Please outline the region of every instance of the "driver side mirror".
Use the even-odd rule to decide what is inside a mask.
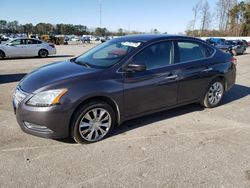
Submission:
[[[130,72],[141,72],[146,70],[146,65],[144,64],[135,64],[131,63],[133,64],[128,64],[126,68],[125,67],[125,71]]]

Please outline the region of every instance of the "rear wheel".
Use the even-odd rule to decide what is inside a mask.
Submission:
[[[93,102],[92,102],[82,106],[76,113],[73,119],[72,124],[71,134],[74,140],[79,143],[83,144],[84,143],[91,143],[99,141],[107,137],[111,132],[115,124],[115,115],[114,111],[111,106],[106,103],[102,102],[95,101]]]
[[[38,56],[41,58],[44,58],[48,56],[48,51],[43,49],[38,52]]]
[[[214,107],[218,106],[222,99],[224,94],[224,85],[223,81],[219,79],[214,79],[216,80],[212,81],[206,93],[204,98],[201,103],[204,107],[210,108],[214,108]]]
[[[5,56],[3,52],[1,50],[0,52],[0,60],[4,59]]]

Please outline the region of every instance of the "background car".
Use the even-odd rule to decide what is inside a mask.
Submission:
[[[243,44],[245,47],[246,48],[250,47],[249,46],[248,42],[245,40],[241,40]]]
[[[82,37],[81,40],[83,43],[90,43],[91,40],[90,37]]]
[[[241,55],[245,53],[246,49],[246,47],[243,43],[242,41],[236,40],[227,40],[221,43],[222,44],[215,45],[217,48],[229,53],[230,53],[235,56],[237,55]]]
[[[207,42],[212,45],[214,46],[222,44],[225,42],[225,39],[221,38],[210,38],[206,39],[206,41]]]
[[[49,55],[56,54],[56,49],[54,45],[55,44],[50,44],[43,41],[37,39],[25,38],[17,38],[19,39],[15,39],[5,44],[0,45],[0,59],[8,58],[13,57],[32,57],[37,56],[43,58],[48,56]]]
[[[100,37],[100,41],[103,43],[107,41],[112,39],[112,37],[106,36],[104,37]]]

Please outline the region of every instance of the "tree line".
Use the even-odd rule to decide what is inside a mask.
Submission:
[[[208,1],[204,0],[199,0],[197,4],[192,8],[193,14],[193,18],[188,25],[186,32],[187,35],[196,36],[250,36],[250,0],[243,1],[239,2],[236,0],[218,0],[216,3],[216,8],[212,11]],[[215,28],[217,29],[210,29]]]
[[[113,32],[109,31],[106,27],[102,28],[98,27],[93,30],[91,30],[86,26],[82,25],[64,24],[39,23],[35,25],[31,23],[23,24],[19,24],[19,22],[15,20],[16,21],[12,21],[0,20],[0,33],[17,34],[22,34],[24,33],[28,35],[32,34],[45,35],[43,34],[54,35],[90,35],[88,34],[99,36],[108,36],[113,35],[120,36],[128,34],[139,34],[143,32],[131,31],[129,31],[129,32],[121,28],[120,28],[115,32]],[[159,30],[155,29],[151,31],[158,32],[158,31]]]
[[[0,20],[0,33],[11,33],[15,34],[20,33],[33,34],[37,34],[41,35],[46,34],[58,34],[73,35],[71,34],[78,35],[88,34],[90,33],[87,27],[87,26],[82,25],[64,24],[56,24],[54,25],[50,23],[39,23],[35,25],[31,23],[24,24],[19,24],[19,22],[15,20],[16,21],[12,21]],[[104,32],[107,30],[103,30],[100,32]]]

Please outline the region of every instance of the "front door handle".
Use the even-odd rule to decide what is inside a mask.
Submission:
[[[162,79],[161,81],[157,82],[158,87],[159,86],[164,85],[177,80],[178,76],[179,75],[171,75],[167,76],[163,78]]]

